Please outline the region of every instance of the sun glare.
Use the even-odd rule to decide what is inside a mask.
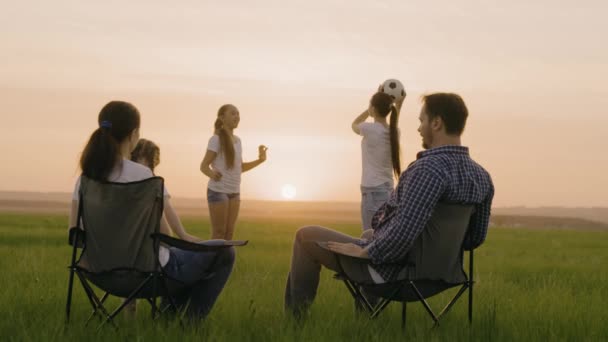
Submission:
[[[295,198],[297,193],[296,188],[296,187],[290,184],[286,184],[282,186],[281,191],[282,197],[285,199],[293,199]]]

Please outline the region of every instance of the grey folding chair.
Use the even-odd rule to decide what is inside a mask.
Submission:
[[[248,241],[227,241],[220,245],[216,243],[210,245],[191,243],[159,233],[163,209],[163,178],[155,177],[136,182],[125,183],[100,182],[89,179],[83,175],[80,184],[78,217],[77,226],[70,229],[69,242],[72,248],[66,309],[66,323],[69,323],[72,297],[74,275],[77,276],[94,311],[85,324],[97,315],[102,321],[99,327],[108,322],[115,326],[113,319],[134,299],[145,299],[151,306],[152,318],[169,309],[178,310],[173,297],[185,288],[184,284],[166,275],[161,266],[158,257],[160,243],[182,249],[203,252],[216,251],[222,248],[245,245]],[[103,305],[109,295],[126,298],[111,314]],[[161,311],[157,304],[157,297],[167,298],[167,304]],[[100,299],[96,294],[93,285],[105,292]]]
[[[371,319],[376,318],[387,306],[392,301],[402,302],[401,323],[405,330],[407,302],[420,302],[434,321],[434,326],[438,325],[440,320],[452,307],[466,290],[469,289],[468,312],[468,320],[472,323],[473,293],[473,250],[469,250],[469,261],[468,274],[464,271],[463,258],[463,242],[470,237],[467,234],[471,217],[474,212],[474,205],[443,203],[438,203],[430,219],[424,229],[416,239],[406,259],[398,265],[402,268],[396,280],[380,284],[360,283],[352,280],[344,270],[344,262],[356,262],[369,264],[369,260],[334,253],[339,267],[339,272],[335,275],[336,279],[343,281],[354,299],[357,306],[370,314]],[[446,290],[460,285],[459,290],[439,314],[435,314],[426,299]],[[381,298],[377,303],[371,304],[365,294]],[[322,247],[326,248],[326,244],[320,243]]]

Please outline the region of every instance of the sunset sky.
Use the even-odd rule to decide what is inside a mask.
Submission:
[[[131,101],[142,113],[141,136],[155,141],[161,146],[161,163],[157,174],[164,176],[170,192],[177,197],[204,197],[207,180],[198,170],[220,105],[233,102],[241,112],[241,123],[235,133],[241,137],[245,161],[257,158],[257,145],[268,145],[268,162],[242,176],[242,199],[281,199],[281,186],[291,183],[297,190],[296,200],[322,200],[359,201],[360,163],[360,138],[349,129],[352,121],[365,107],[378,84],[389,77],[401,79],[408,93],[400,119],[404,167],[413,160],[422,143],[417,132],[421,94],[442,91],[461,93],[471,112],[462,142],[471,148],[471,156],[490,171],[496,187],[495,206],[608,206],[608,86],[607,1],[502,1],[489,5],[489,1],[352,1],[324,0],[288,1],[8,1],[0,0],[0,100],[2,120],[0,190],[71,192],[78,173],[77,160],[86,141],[97,125],[98,110],[111,99]]]

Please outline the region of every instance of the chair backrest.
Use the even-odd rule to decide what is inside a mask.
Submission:
[[[82,227],[85,231],[85,246],[79,263],[90,272],[102,272],[120,269],[133,269],[144,272],[149,272],[157,270],[158,258],[158,246],[150,236],[154,233],[158,233],[163,210],[163,188],[164,180],[160,177],[154,177],[142,181],[127,183],[100,182],[89,179],[83,175],[80,184],[80,204],[79,215],[82,220]]]
[[[417,238],[408,255],[408,264],[413,265],[407,269],[409,279],[430,280],[440,280],[451,284],[462,283],[467,279],[463,269],[462,250],[463,242],[467,233],[471,217],[474,211],[474,205],[453,204],[440,202],[436,206],[426,226]]]

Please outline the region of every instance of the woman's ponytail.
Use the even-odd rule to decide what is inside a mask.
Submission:
[[[398,179],[401,173],[400,158],[400,149],[398,125],[398,118],[399,112],[395,104],[392,104],[390,111],[390,134],[391,156],[392,161],[394,176]]]
[[[391,156],[393,172],[396,178],[399,178],[401,173],[400,158],[400,150],[398,124],[399,111],[396,106],[392,97],[384,92],[377,92],[372,97],[370,103],[375,108],[379,115],[385,118],[390,114],[390,121],[389,125],[390,137]]]
[[[131,103],[120,101],[111,101],[103,107],[98,117],[98,123],[99,127],[92,133],[82,153],[80,160],[80,164],[83,175],[91,179],[99,181],[107,181],[113,169],[121,160],[120,144],[131,135],[134,130],[139,128],[140,124],[140,116],[138,111]]]
[[[81,156],[80,164],[83,174],[88,178],[99,181],[106,181],[108,178],[114,166],[120,159],[119,145],[108,131],[108,128],[103,128],[101,127],[93,132]]]

